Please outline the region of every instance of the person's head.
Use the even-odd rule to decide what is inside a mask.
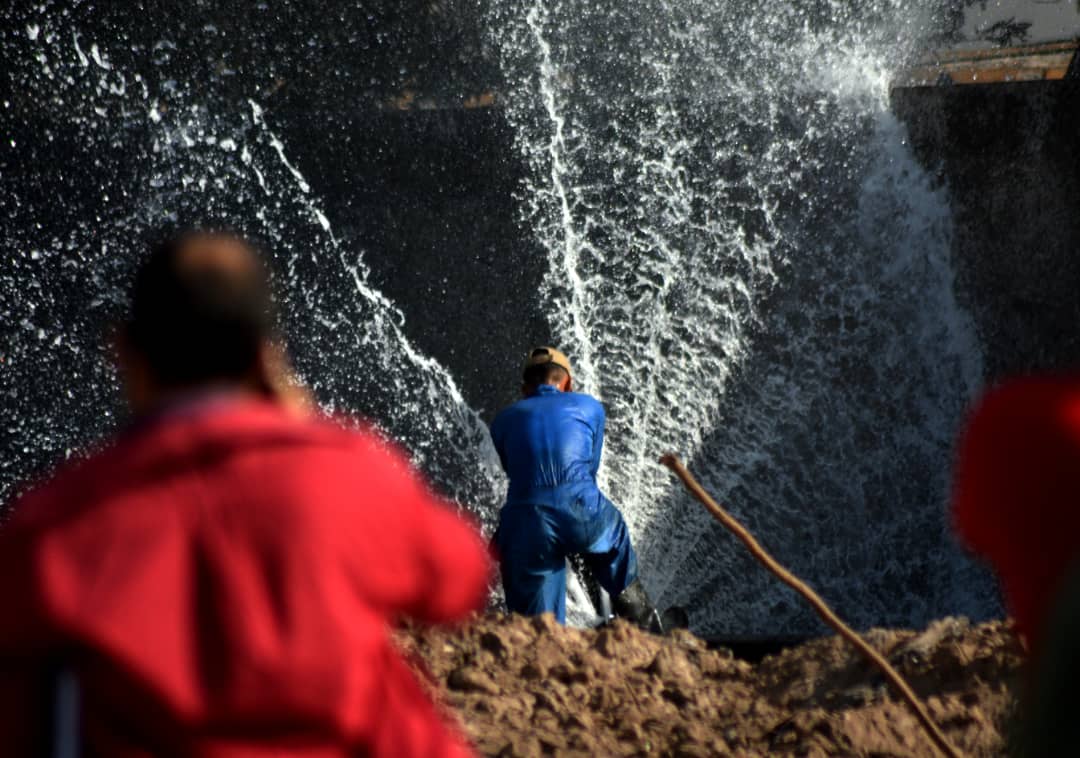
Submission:
[[[572,392],[572,370],[568,358],[560,351],[552,347],[544,346],[535,348],[529,352],[523,370],[523,377],[522,394],[527,397],[535,394],[541,385],[550,385],[563,392]]]
[[[275,394],[283,367],[283,355],[273,339],[273,309],[266,268],[255,249],[238,235],[211,231],[191,231],[171,236],[153,246],[149,256],[137,272],[132,293],[130,317],[119,334],[118,344],[121,367],[133,411],[143,412],[172,396],[211,388]]]

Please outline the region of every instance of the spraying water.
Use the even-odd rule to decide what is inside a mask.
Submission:
[[[465,402],[452,377],[436,362],[416,351],[403,332],[404,314],[371,285],[363,253],[339,242],[304,176],[289,161],[286,148],[253,101],[221,114],[206,104],[183,83],[111,64],[108,40],[91,40],[56,13],[43,25],[28,27],[7,52],[19,65],[15,73],[27,89],[54,98],[45,129],[53,155],[94,156],[92,177],[73,176],[60,197],[35,194],[36,176],[64,170],[63,165],[40,165],[30,145],[5,177],[2,202],[12,215],[4,226],[4,243],[12,258],[0,272],[6,346],[0,371],[4,426],[9,439],[3,459],[5,491],[42,459],[66,456],[112,429],[119,406],[117,385],[98,332],[122,313],[127,283],[143,249],[143,232],[163,223],[227,225],[242,230],[273,252],[279,291],[290,293],[281,303],[284,326],[299,373],[330,412],[373,418],[383,432],[404,446],[447,495],[466,505],[490,528],[504,483],[485,425]],[[156,44],[146,65],[164,62],[177,45],[165,39]]]
[[[606,401],[610,414],[603,484],[626,514],[643,560],[644,581],[662,603],[688,605],[696,631],[719,635],[816,631],[816,621],[741,554],[670,481],[654,460],[667,449],[682,453],[704,482],[781,557],[857,624],[917,624],[942,613],[985,615],[995,610],[987,580],[962,557],[948,535],[944,509],[951,436],[983,373],[971,324],[954,300],[949,253],[951,226],[945,195],[916,164],[887,105],[887,73],[921,33],[918,9],[895,1],[738,4],[636,0],[610,8],[566,1],[495,4],[490,19],[506,84],[502,97],[528,172],[520,195],[521,219],[547,253],[548,274],[537,300],[558,340],[577,360],[579,385]],[[2,42],[19,98],[35,97],[35,108],[2,106],[31,143],[8,145],[0,185],[6,262],[0,270],[0,418],[6,436],[0,461],[0,498],[44,460],[62,458],[116,427],[118,387],[98,331],[121,313],[143,230],[163,222],[231,224],[262,242],[275,256],[284,323],[300,372],[331,411],[365,414],[408,449],[441,489],[493,525],[505,484],[483,425],[443,366],[416,349],[405,333],[407,313],[372,284],[370,255],[334,234],[334,224],[258,101],[215,99],[200,80],[173,75],[184,41],[167,37],[131,53],[117,40],[93,37],[65,10],[31,12]],[[580,586],[573,582],[571,618],[583,623],[594,615]],[[234,76],[224,59],[215,76]]]
[[[801,632],[816,628],[810,614],[748,561],[655,462],[660,453],[676,450],[761,538],[857,623],[918,624],[948,608],[981,616],[995,608],[986,581],[960,554],[949,536],[945,515],[950,447],[960,416],[982,379],[980,353],[970,320],[955,302],[949,256],[951,228],[946,198],[914,160],[886,98],[889,72],[920,32],[920,10],[906,3],[757,4],[646,0],[611,8],[569,0],[507,6],[499,23],[511,118],[531,169],[522,217],[548,250],[550,268],[543,297],[558,339],[579,360],[579,385],[606,401],[610,432],[603,484],[627,515],[643,561],[645,583],[664,603],[689,606],[696,629],[717,634]]]

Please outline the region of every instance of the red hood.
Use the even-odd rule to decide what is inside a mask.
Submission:
[[[369,745],[391,738],[396,755],[450,742],[389,641],[388,622],[401,613],[441,621],[455,618],[483,604],[489,565],[479,534],[437,504],[398,454],[372,435],[349,432],[323,420],[300,420],[263,401],[232,400],[180,407],[136,426],[102,452],[60,474],[53,483],[27,498],[4,535],[9,582],[22,571],[22,594],[13,591],[12,610],[41,619],[41,630],[7,640],[0,621],[0,647],[70,648],[79,659],[90,706],[103,735],[144,727],[172,742],[235,739],[253,729],[263,736]],[[392,724],[416,719],[412,746]]]

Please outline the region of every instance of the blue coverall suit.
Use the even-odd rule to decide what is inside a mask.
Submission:
[[[508,610],[529,615],[551,612],[565,624],[567,556],[580,553],[602,587],[613,597],[619,595],[637,576],[637,560],[623,516],[601,492],[596,481],[603,443],[605,412],[599,401],[585,394],[560,392],[556,387],[541,384],[536,393],[503,410],[491,425],[492,440],[510,480],[506,504],[502,508],[495,538]]]

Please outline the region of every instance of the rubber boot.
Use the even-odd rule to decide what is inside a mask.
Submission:
[[[661,634],[665,631],[659,614],[651,602],[640,580],[636,579],[617,596],[612,599],[612,609],[615,616],[631,621],[644,630],[656,634]]]

